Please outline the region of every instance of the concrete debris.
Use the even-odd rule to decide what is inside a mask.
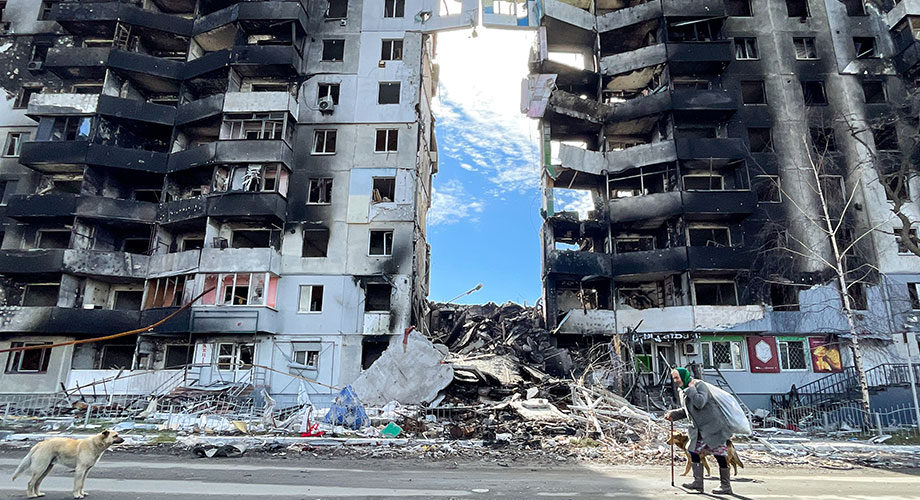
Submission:
[[[406,335],[395,339],[379,358],[351,384],[360,401],[370,405],[382,405],[394,400],[403,404],[416,404],[430,402],[455,378],[452,366],[444,363],[444,355],[433,343],[417,332],[409,331]]]
[[[216,457],[231,458],[241,457],[246,451],[246,446],[240,443],[217,445],[209,443],[205,443],[197,445],[192,448],[192,454],[197,457],[202,458],[212,458]]]

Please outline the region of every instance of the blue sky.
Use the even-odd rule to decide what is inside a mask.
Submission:
[[[479,27],[477,38],[470,37],[470,30],[438,34],[437,61],[440,66],[439,96],[434,104],[439,152],[439,171],[433,183],[433,201],[428,221],[431,250],[431,301],[447,301],[482,282],[481,290],[456,301],[457,303],[514,302],[532,304],[540,297],[540,198],[536,122],[519,113],[521,80],[527,75],[527,58],[534,32],[487,30]]]

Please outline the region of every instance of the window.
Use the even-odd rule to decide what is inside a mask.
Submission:
[[[381,60],[387,61],[392,60],[402,60],[403,56],[403,40],[383,40],[382,43]]]
[[[405,5],[405,0],[384,0],[384,18],[400,18],[404,17]]]
[[[159,203],[160,201],[161,189],[135,189],[133,195],[134,201],[140,201],[154,203]]]
[[[218,343],[217,362],[218,369],[251,369],[254,357],[254,344]]]
[[[866,16],[867,14],[864,5],[864,0],[840,0],[845,5],[848,16]]]
[[[284,139],[290,142],[293,137],[293,126],[286,127],[287,114],[283,112],[275,112],[273,113],[259,113],[231,114],[225,115],[221,130],[220,139],[225,140],[265,140]]]
[[[275,307],[275,291],[278,278],[268,274],[270,273],[246,273],[210,274],[205,276],[205,291],[215,287],[217,291],[206,294],[201,301],[202,305],[234,306],[264,306]],[[267,284],[271,287],[269,291]]]
[[[823,81],[806,81],[802,83],[804,101],[806,105],[810,106],[827,105],[828,103],[824,83]]]
[[[823,154],[829,152],[836,152],[837,148],[835,132],[833,128],[815,127],[811,127],[809,130],[812,146],[818,154]]]
[[[136,349],[136,345],[132,344],[124,344],[122,345],[104,345],[102,348],[102,355],[97,369],[109,370],[120,369],[131,369],[133,365],[134,356]]]
[[[25,132],[9,132],[7,137],[3,152],[3,157],[18,157],[20,154],[22,143],[29,139],[29,133]]]
[[[756,38],[744,38],[738,37],[734,39],[735,43],[735,55],[737,60],[757,60],[759,57]]]
[[[278,249],[280,245],[280,230],[264,229],[238,229],[231,232],[230,248],[273,248]]]
[[[344,60],[344,52],[345,40],[341,39],[326,39],[328,40],[323,40],[322,61],[331,62],[340,62]]]
[[[778,175],[756,175],[754,181],[754,189],[759,203],[781,203],[782,201],[780,178]]]
[[[673,42],[698,42],[711,41],[719,38],[720,34],[721,24],[708,20],[699,20],[691,22],[670,22],[667,27],[667,40]]]
[[[378,90],[378,104],[398,104],[400,101],[400,82],[380,82]]]
[[[126,310],[137,311],[141,310],[143,294],[143,290],[114,290],[113,310]]]
[[[807,351],[804,340],[791,340],[787,341],[779,341],[778,346],[781,368],[783,370],[807,370],[808,364],[807,358],[811,355],[806,355]]]
[[[277,192],[286,197],[289,177],[289,171],[280,164],[242,164],[234,166],[218,166],[214,173],[213,192],[224,192],[228,191],[237,192],[241,191],[250,192]]]
[[[743,104],[747,105],[766,104],[766,98],[764,85],[764,81],[742,81],[741,84],[742,100]]]
[[[336,130],[332,129],[333,130],[318,130],[314,131],[314,144],[312,154],[317,155],[328,155],[335,154],[336,150]]]
[[[30,63],[43,63],[46,58],[51,45],[47,43],[35,43],[32,48]]]
[[[894,124],[881,124],[872,128],[872,133],[877,150],[882,151],[899,151],[899,141],[897,129]]]
[[[707,341],[701,342],[701,347],[704,369],[735,370],[744,370],[743,359],[744,346],[742,340],[732,340],[730,341]]]
[[[723,247],[731,246],[731,238],[729,229],[727,227],[713,226],[691,226],[688,230],[688,238],[690,246],[700,246]]]
[[[51,20],[51,15],[53,3],[49,1],[40,2],[39,14],[37,19],[42,21]]]
[[[42,92],[43,86],[25,85],[20,88],[20,89],[13,106],[14,109],[23,109],[27,108],[32,95]]]
[[[634,237],[619,237],[615,238],[615,251],[617,254],[624,253],[653,250],[655,249],[655,239],[651,236],[638,236]]]
[[[818,56],[816,51],[815,38],[811,37],[794,37],[793,42],[797,61],[798,60],[817,60]]]
[[[6,196],[7,190],[9,186],[9,181],[0,181],[0,205],[6,205]],[[2,244],[2,239],[0,239],[0,244]]]
[[[770,128],[749,128],[748,133],[750,149],[751,153],[773,152],[772,132]]]
[[[772,283],[770,286],[770,291],[771,303],[774,311],[799,311],[798,294],[798,287],[791,285]]]
[[[735,284],[733,281],[694,281],[694,293],[695,305],[710,305],[733,306],[738,305]]]
[[[317,103],[325,97],[331,97],[332,101],[334,105],[339,105],[340,84],[334,83],[322,83],[318,85]]]
[[[393,237],[393,230],[370,230],[370,236],[369,255],[374,256],[388,256],[392,255]]]
[[[844,177],[842,175],[826,174],[820,174],[819,179],[821,190],[829,208],[835,212],[844,206],[847,191],[845,185]]]
[[[308,204],[330,204],[332,201],[332,194],[333,178],[314,178],[309,180]]]
[[[60,283],[35,283],[37,284],[26,284],[22,299],[22,306],[29,307],[52,307],[57,305],[60,287]]]
[[[391,301],[391,285],[384,283],[368,283],[366,286],[365,312],[389,312]]]
[[[849,282],[847,285],[847,292],[849,297],[851,308],[855,310],[868,310],[868,304],[866,292],[864,284],[860,282]]]
[[[398,129],[381,129],[383,130],[376,130],[375,152],[396,152],[398,148]]]
[[[71,231],[64,229],[51,229],[47,230],[39,230],[38,233],[37,248],[44,249],[65,249],[69,247],[71,236]]]
[[[194,275],[181,275],[148,280],[146,284],[146,297],[144,305],[144,309],[168,307],[177,307],[183,305],[188,302],[193,298]]]
[[[348,5],[348,0],[328,0],[328,7],[325,13],[325,18],[330,19],[342,19],[347,17]]]
[[[883,103],[887,102],[887,97],[885,85],[884,81],[874,80],[864,80],[862,84],[865,102],[870,104]]]
[[[720,175],[702,174],[683,175],[684,187],[685,190],[708,191],[724,190],[724,178]]]
[[[78,116],[72,116],[70,117],[59,117],[42,119],[39,124],[38,130],[36,134],[36,140],[41,141],[65,141],[88,140],[92,129],[92,117]]]
[[[165,369],[171,369],[180,368],[193,363],[193,359],[194,353],[193,346],[189,345],[167,345],[165,351]]]
[[[299,303],[298,312],[305,313],[322,312],[323,295],[324,287],[321,285],[301,285],[300,288]]]
[[[803,18],[809,16],[809,12],[808,7],[807,0],[786,0],[786,5],[787,9],[788,17],[799,17]]]
[[[104,86],[102,83],[91,83],[87,84],[75,84],[71,86],[71,93],[77,94],[88,95],[97,95],[102,93]]]
[[[729,16],[742,17],[752,17],[751,0],[727,0],[727,10]]]
[[[920,310],[920,283],[908,283],[908,293],[911,305],[911,309],[916,310]]]
[[[912,254],[909,249],[908,246],[901,236],[901,228],[893,228],[892,231],[894,233],[898,249],[898,254]],[[917,230],[913,228],[909,230],[909,237],[912,241],[917,242]]]
[[[856,59],[870,59],[879,57],[876,46],[876,41],[874,37],[853,37],[853,41],[856,53]]]
[[[303,236],[302,257],[327,257],[329,234],[329,229],[321,228],[323,229],[303,229]]]
[[[375,177],[373,180],[373,203],[387,202],[391,202],[395,201],[395,187],[396,181],[395,177]]]
[[[294,350],[292,358],[293,363],[312,369],[317,369],[320,350]]]
[[[51,348],[36,348],[10,352],[5,372],[8,373],[46,373],[50,362]],[[50,345],[52,342],[11,342],[10,348],[17,348],[37,346]]]

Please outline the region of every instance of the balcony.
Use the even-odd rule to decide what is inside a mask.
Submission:
[[[640,96],[625,102],[613,104],[612,121],[631,120],[642,117],[659,114],[669,111],[674,111],[677,116],[686,115],[702,120],[720,120],[728,118],[737,111],[739,104],[739,98],[737,93],[723,90],[700,90],[678,89],[645,96]]]
[[[98,113],[102,115],[124,119],[172,127],[175,122],[176,114],[176,108],[169,106],[151,103],[141,100],[119,98],[101,94],[98,98]]]
[[[753,213],[756,206],[756,194],[750,191],[673,191],[609,200],[608,205],[609,216],[612,223],[637,223],[653,226],[655,222],[686,214],[686,219],[696,221],[739,220]]]
[[[107,60],[112,49],[105,47],[86,48],[82,47],[56,47],[49,50],[43,66],[61,78],[67,80],[101,80],[105,77]]]
[[[236,46],[231,49],[225,49],[209,53],[186,63],[183,72],[183,79],[192,79],[232,65],[242,76],[290,76],[295,74],[299,71],[301,63],[301,56],[294,46],[253,46]]]
[[[97,196],[81,196],[77,199],[76,214],[83,218],[134,223],[152,224],[156,220],[157,210],[157,204],[155,203],[132,200],[117,199]]]
[[[58,274],[62,272],[64,260],[64,249],[33,249],[29,250],[8,249],[0,251],[0,273],[9,275],[22,274],[30,275],[48,273]]]
[[[223,140],[202,145],[169,155],[169,171],[174,172],[216,163],[223,163],[246,162],[259,163],[280,162],[291,168],[293,167],[293,152],[290,146],[283,140]]]
[[[722,72],[734,58],[731,40],[715,40],[717,41],[697,42],[667,43],[667,54],[669,69],[672,76],[708,74],[716,74]]]
[[[649,280],[660,279],[665,276],[691,271],[730,270],[737,271],[751,268],[753,262],[751,253],[749,249],[734,247],[674,247],[670,248],[643,251],[619,253],[612,256],[612,263],[613,277],[644,277]]]
[[[910,30],[906,30],[901,36],[903,43],[898,43],[898,47],[904,47],[892,58],[899,73],[908,78],[914,78],[920,74],[920,41],[913,38]]]
[[[228,192],[208,195],[208,216],[220,218],[231,218],[239,221],[250,220],[261,220],[265,218],[274,218],[280,221],[285,221],[287,206],[287,200],[278,193],[270,192],[263,193],[255,192]]]
[[[887,19],[887,25],[892,28],[897,26],[906,16],[920,16],[920,0],[898,0],[888,12],[884,14]],[[910,30],[905,30],[909,33],[910,33]]]
[[[181,273],[192,273],[197,272],[200,260],[201,250],[187,250],[187,251],[168,253],[156,253],[150,256],[148,271],[148,278],[155,278],[163,276],[172,276]]]
[[[258,272],[266,271],[276,275],[280,275],[281,261],[281,256],[279,251],[272,248],[229,248],[225,249],[211,248],[201,249],[201,257],[198,272],[203,273]]]
[[[668,60],[668,52],[665,44],[656,44],[617,54],[602,57],[600,61],[600,67],[603,74],[609,76],[620,75],[648,67],[666,63]]]
[[[8,217],[20,220],[28,220],[44,218],[52,218],[72,219],[76,212],[76,206],[77,194],[52,194],[50,195],[14,195],[9,198],[6,212]]]
[[[218,117],[222,115],[224,103],[224,94],[217,94],[180,105],[176,111],[176,125],[181,126],[200,121]]]
[[[737,138],[716,138],[704,139],[676,138],[676,148],[678,159],[685,160],[691,160],[695,159],[706,160],[740,160],[746,158],[748,154],[748,150],[743,139]]]
[[[197,18],[194,23],[193,34],[196,36],[235,22],[265,22],[275,24],[290,21],[296,22],[301,32],[305,32],[308,20],[307,14],[298,2],[286,1],[255,1],[243,3],[236,3],[231,6]]]
[[[193,306],[190,331],[194,333],[246,334],[261,333],[277,333],[280,321],[276,310],[263,306]]]
[[[98,108],[100,95],[94,94],[52,93],[41,93],[32,96],[29,102],[26,115],[36,120],[41,116],[66,116],[95,114]]]
[[[697,18],[715,18],[726,17],[727,14],[723,0],[651,0],[634,6],[621,8],[597,17],[598,31],[602,33],[623,28],[663,17]]]
[[[555,274],[579,276],[611,276],[611,271],[609,255],[601,253],[578,251],[556,250],[552,250],[545,256],[544,274]]]
[[[47,307],[21,307],[11,312],[0,325],[0,332],[9,333],[36,333],[59,332],[63,334],[80,336],[87,335],[95,336],[116,333],[135,329],[145,326],[140,323],[141,311]]]
[[[207,216],[207,200],[205,196],[199,197],[172,201],[160,204],[157,215],[157,223],[163,225],[188,224],[198,222],[202,222]]]
[[[768,331],[770,327],[763,306],[748,305],[744,306],[689,306],[673,306],[661,308],[637,309],[621,307],[616,310],[617,333],[626,333],[628,328],[633,328],[639,324],[638,333],[653,333],[715,331],[724,332],[734,328],[738,331]]]
[[[64,252],[63,265],[63,272],[74,275],[94,277],[106,277],[111,279],[128,280],[142,280],[146,278],[149,260],[149,256],[129,253],[89,250],[68,249]]]
[[[298,113],[297,101],[294,95],[289,92],[278,91],[280,92],[229,92],[224,96],[223,111],[227,113],[252,112],[285,111],[296,117]]]
[[[111,24],[118,22],[180,36],[190,36],[192,31],[192,21],[183,17],[145,10],[123,2],[115,1],[85,3],[63,2],[55,4],[52,9],[50,18],[60,24],[70,34],[85,36],[96,36],[109,33]]]
[[[130,149],[104,144],[92,144],[88,141],[33,141],[23,143],[19,162],[41,172],[51,173],[74,170],[73,166],[91,165],[155,173],[165,173],[167,154],[137,149]]]

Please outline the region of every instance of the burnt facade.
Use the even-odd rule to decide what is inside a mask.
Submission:
[[[914,327],[920,258],[900,249],[891,227],[897,227],[876,161],[881,155],[903,155],[916,120],[884,122],[911,93],[916,65],[910,62],[916,30],[909,30],[911,2],[900,2],[890,13],[859,1],[817,0],[674,0],[583,2],[546,0],[531,57],[531,73],[525,89],[525,111],[540,122],[543,171],[543,274],[545,319],[565,343],[586,336],[626,335],[635,342],[637,367],[649,383],[664,381],[667,365],[701,363],[709,376],[724,378],[751,407],[770,407],[770,396],[827,375],[852,363],[846,344],[849,332],[836,263],[840,260],[868,368],[917,356],[918,346]],[[564,209],[573,191],[594,201],[587,215]],[[829,368],[825,353],[839,347],[841,352]],[[905,212],[917,222],[917,205],[910,202]],[[831,220],[833,243],[823,222]]]

